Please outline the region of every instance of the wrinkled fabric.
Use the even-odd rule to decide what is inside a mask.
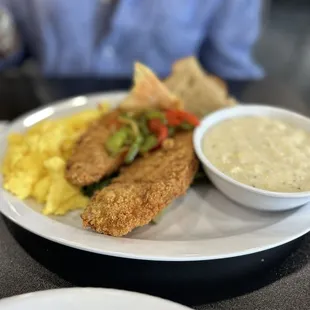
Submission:
[[[262,76],[262,70],[252,59],[252,48],[259,35],[261,0],[118,0],[0,0],[0,5],[4,3],[16,22],[24,42],[29,48],[31,53],[38,61],[44,75],[131,76],[134,62],[138,60],[148,65],[160,75],[165,76],[170,72],[172,63],[177,59],[191,55],[199,56],[206,69],[224,78],[242,79],[247,78],[258,78]]]

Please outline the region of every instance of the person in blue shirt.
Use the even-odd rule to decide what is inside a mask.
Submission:
[[[139,61],[149,66],[158,74],[163,77],[169,74],[172,65],[177,59],[195,54],[207,70],[225,79],[254,79],[262,77],[263,71],[252,58],[252,49],[259,35],[261,20],[262,0],[62,0],[0,0],[0,70],[8,67],[21,60],[25,47],[37,61],[42,73],[47,76],[96,76],[131,77],[133,69],[133,62]]]

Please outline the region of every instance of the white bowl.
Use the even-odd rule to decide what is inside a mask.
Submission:
[[[160,309],[171,310],[190,310],[189,308],[160,298],[133,292],[112,289],[90,288],[64,288],[62,289],[55,289],[25,294],[0,300],[0,309],[3,310],[73,310],[97,309],[116,310],[121,310],[125,309],[130,310],[156,310]]]
[[[273,211],[282,211],[292,209],[303,205],[310,201],[310,191],[304,192],[289,193],[283,192],[274,192],[255,188],[239,182],[221,172],[211,163],[203,152],[202,147],[202,141],[203,137],[208,130],[215,125],[225,120],[235,118],[247,116],[265,116],[282,120],[288,122],[305,130],[310,132],[310,119],[301,115],[284,109],[267,106],[257,105],[240,105],[235,107],[223,109],[206,116],[195,130],[193,139],[196,153],[201,162],[206,173],[212,182],[220,191],[231,199],[238,203],[248,207],[260,210]]]

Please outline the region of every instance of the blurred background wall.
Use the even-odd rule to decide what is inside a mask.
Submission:
[[[264,21],[262,35],[256,47],[255,53],[259,63],[263,65],[268,75],[269,75],[287,83],[298,91],[305,98],[309,98],[310,94],[310,0],[267,0],[265,4]]]

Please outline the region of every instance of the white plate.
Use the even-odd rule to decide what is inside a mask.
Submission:
[[[137,229],[126,237],[120,238],[105,236],[82,228],[79,212],[73,212],[63,217],[46,217],[39,213],[40,206],[30,200],[23,202],[4,190],[0,204],[0,211],[6,216],[19,225],[32,232],[50,240],[72,247],[92,252],[115,256],[138,259],[172,261],[191,261],[217,259],[249,254],[268,249],[284,244],[305,234],[310,230],[310,205],[291,211],[276,213],[260,212],[242,207],[229,200],[210,184],[206,183],[199,186],[192,187],[185,196],[175,201],[167,213],[158,225],[150,225]],[[54,105],[37,110],[19,119],[12,123],[9,132],[21,131],[41,120],[50,117],[56,118],[92,107],[102,100],[108,100],[112,103],[117,103],[124,97],[124,93],[109,93],[76,98],[65,100]],[[6,140],[4,135],[4,139],[0,137],[0,161],[5,151]]]
[[[0,134],[7,128],[8,122],[6,121],[0,121]]]
[[[179,305],[175,303],[158,298],[142,294],[130,292],[109,289],[87,288],[72,288],[70,289],[61,289],[37,292],[4,299],[0,301],[0,306],[1,310],[57,310],[83,310],[88,309],[121,310],[125,309],[132,310],[157,310],[161,309],[170,310],[189,310],[189,308]]]

